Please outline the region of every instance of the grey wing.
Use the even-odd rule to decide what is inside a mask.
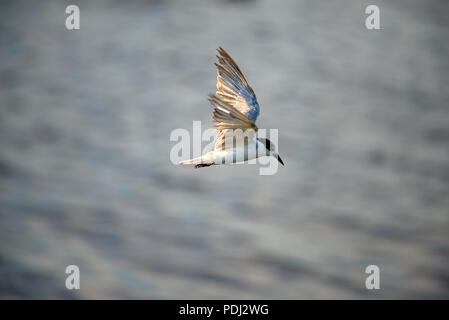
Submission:
[[[217,87],[218,91],[216,93],[217,97],[223,101],[229,104],[246,116],[251,121],[256,122],[257,117],[259,116],[260,110],[254,91],[249,85],[246,78],[243,73],[235,62],[227,52],[223,48],[219,47],[217,50],[219,54],[217,57],[219,62],[214,64],[217,68]]]

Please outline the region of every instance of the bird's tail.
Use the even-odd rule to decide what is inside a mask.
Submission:
[[[180,160],[179,165],[197,164],[201,164],[206,163],[205,158],[204,160],[202,156],[199,157],[187,160],[181,161]]]
[[[207,154],[199,157],[187,160],[181,161],[180,160],[179,165],[187,165],[191,164],[198,165],[208,165],[213,163],[213,159],[211,162],[210,156],[211,155]]]

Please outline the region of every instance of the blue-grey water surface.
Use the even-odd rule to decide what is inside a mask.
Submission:
[[[434,0],[357,1],[265,1],[76,1],[81,10],[81,30],[67,31],[65,8],[71,1],[3,1],[0,5],[0,298],[179,298],[289,299],[314,298],[449,298],[449,10],[449,2]],[[207,94],[215,91],[215,49],[221,44],[241,66],[256,93],[261,107],[258,127],[279,129],[279,151],[286,164],[274,176],[260,176],[257,165],[219,166],[201,169],[174,166],[170,161],[170,132],[177,128],[191,129],[193,120],[202,120],[203,129],[213,126]],[[365,6],[377,3],[381,14],[381,30],[368,31],[365,27]],[[65,289],[65,267],[74,264],[81,268],[81,290]],[[364,268],[372,263],[380,267],[380,290],[366,290]]]

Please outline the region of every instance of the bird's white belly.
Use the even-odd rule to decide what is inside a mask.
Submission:
[[[235,148],[229,150],[214,152],[214,160],[215,164],[230,164],[247,161],[258,157],[257,153],[256,144],[250,144],[247,148],[243,147]]]

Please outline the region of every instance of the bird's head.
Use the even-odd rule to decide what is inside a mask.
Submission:
[[[263,144],[266,150],[266,155],[275,157],[283,166],[284,164],[277,150],[277,148],[269,139],[265,138],[257,138],[257,140]]]

